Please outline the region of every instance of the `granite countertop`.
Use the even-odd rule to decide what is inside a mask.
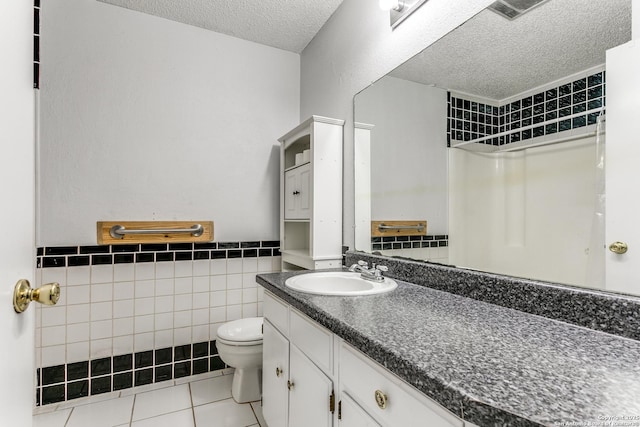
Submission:
[[[333,332],[407,382],[457,415],[463,412],[465,419],[480,426],[591,425],[640,426],[640,341],[629,339],[542,317],[398,280],[399,288],[387,294],[353,297],[320,296],[301,293],[284,287],[285,279],[299,273],[258,274],[257,281],[267,289]]]

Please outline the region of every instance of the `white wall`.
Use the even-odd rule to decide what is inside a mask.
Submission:
[[[428,220],[428,234],[447,234],[447,151],[446,142],[447,92],[441,89],[387,76],[358,94],[355,99],[355,121],[375,125],[371,132],[371,220]]]
[[[42,33],[42,62],[39,226],[38,245],[96,244],[95,222],[99,220],[181,220],[198,219],[215,221],[215,241],[278,239],[278,171],[277,138],[299,122],[299,55],[91,0],[51,0],[43,4]]]
[[[467,1],[429,0],[409,18],[392,31],[389,25],[389,14],[380,10],[376,1],[368,0],[346,0],[301,54],[301,118],[316,114],[345,119],[344,192],[344,243],[353,247],[354,202],[353,145],[353,96],[364,88],[431,44],[490,4],[492,0]]]
[[[587,279],[591,227],[594,213],[595,198],[596,160],[594,136],[586,139],[511,153],[495,154],[484,154],[455,149],[450,149],[450,218],[449,251],[451,264],[509,275],[579,285],[590,283]]]

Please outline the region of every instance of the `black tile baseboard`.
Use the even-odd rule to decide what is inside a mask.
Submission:
[[[162,244],[140,244],[42,247],[37,248],[37,268],[44,268],[67,267],[112,264],[160,262],[237,258],[247,258],[280,256],[280,241],[248,241],[246,242],[225,242]]]
[[[422,236],[399,236],[377,237],[372,237],[372,251],[403,249],[411,249],[437,247],[448,247],[448,235],[424,235]]]
[[[45,405],[130,388],[223,369],[227,367],[220,358],[215,341],[205,342],[146,351],[60,365],[45,367],[36,370],[37,381],[36,394],[36,406]]]

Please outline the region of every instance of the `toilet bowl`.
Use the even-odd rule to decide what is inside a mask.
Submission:
[[[220,358],[228,365],[235,369],[232,385],[232,396],[237,403],[244,403],[261,399],[262,347],[263,338],[262,329],[263,317],[258,317],[235,320],[224,324],[218,328],[216,344]]]

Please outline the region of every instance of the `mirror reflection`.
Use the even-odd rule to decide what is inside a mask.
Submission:
[[[529,278],[593,287],[604,287],[604,161],[606,88],[605,51],[631,40],[631,1],[549,0],[511,20],[488,8],[355,96],[356,249]],[[426,221],[426,230],[417,230],[411,227]]]

